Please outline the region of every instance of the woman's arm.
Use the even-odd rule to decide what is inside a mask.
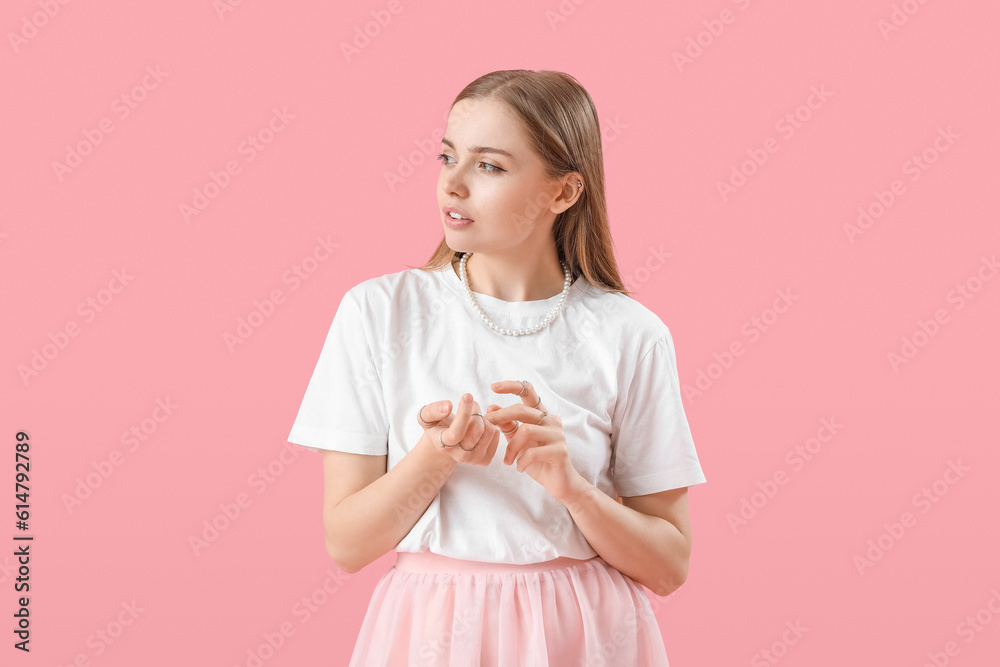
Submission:
[[[560,499],[567,508],[588,542],[607,563],[660,596],[668,595],[681,586],[687,577],[692,541],[687,499],[687,487],[646,495],[622,498],[621,504],[612,499],[582,477],[578,477],[573,492]]]
[[[348,574],[356,572],[394,548],[412,528],[438,493],[458,462],[454,458],[432,444],[424,434],[413,449],[386,473],[387,457],[329,451],[324,453],[324,523],[328,553],[337,565]]]

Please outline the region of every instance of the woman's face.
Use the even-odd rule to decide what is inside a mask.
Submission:
[[[514,249],[528,250],[535,244],[551,243],[551,226],[556,214],[569,206],[556,200],[564,185],[547,177],[540,159],[530,148],[518,122],[506,112],[505,104],[491,100],[462,99],[452,107],[442,141],[441,168],[438,184],[438,202],[448,246],[455,251],[493,253]],[[449,207],[457,208],[460,214],[473,221],[452,220],[447,211]]]

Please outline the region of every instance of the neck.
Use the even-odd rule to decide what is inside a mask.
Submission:
[[[473,291],[507,301],[531,301],[547,299],[563,292],[565,276],[554,247],[543,255],[510,257],[496,254],[473,253],[466,262],[466,278]],[[458,274],[457,260],[452,266]]]

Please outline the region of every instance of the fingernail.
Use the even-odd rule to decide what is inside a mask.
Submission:
[[[441,404],[439,410],[441,414],[446,414],[444,413],[448,412],[448,408],[447,404]]]

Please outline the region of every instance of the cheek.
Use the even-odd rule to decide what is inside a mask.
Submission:
[[[497,210],[502,212],[504,222],[521,230],[531,225],[537,221],[542,210],[539,204],[541,200],[536,192],[530,189],[519,189],[512,191],[505,191],[502,195],[498,196],[495,205]]]
[[[483,199],[489,202],[490,209],[501,215],[505,221],[519,215],[523,215],[529,200],[525,196],[522,189],[513,187],[509,184],[502,184],[498,183],[482,191]]]

